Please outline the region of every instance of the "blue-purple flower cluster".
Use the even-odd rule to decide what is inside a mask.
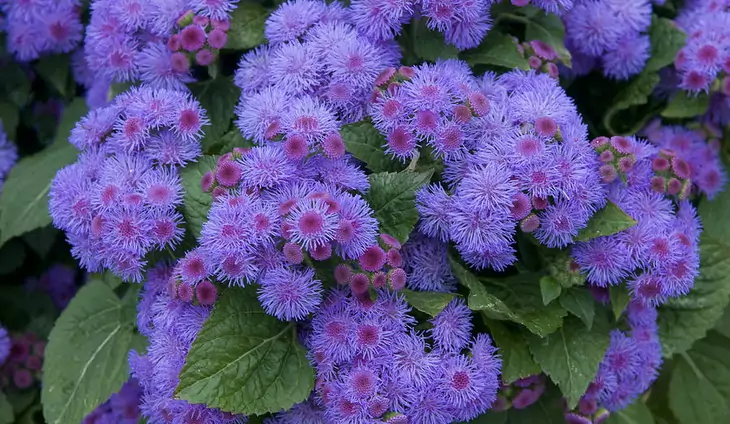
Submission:
[[[536,374],[527,377],[518,379],[510,384],[502,384],[499,391],[497,398],[492,408],[495,411],[502,411],[510,409],[524,409],[532,405],[539,400],[544,393],[546,388],[547,379],[544,374]]]
[[[403,288],[405,274],[401,268],[402,260],[397,241],[385,235],[381,236],[384,248],[377,244],[378,224],[368,204],[360,195],[350,191],[366,191],[369,186],[366,176],[347,156],[333,160],[319,155],[296,161],[290,160],[281,144],[246,149],[238,149],[219,158],[216,169],[204,175],[202,183],[204,190],[212,194],[214,201],[201,231],[200,246],[181,259],[176,268],[179,297],[187,299],[185,294],[209,278],[235,285],[260,284],[259,297],[265,310],[283,320],[301,320],[314,311],[321,301],[322,283],[315,277],[312,261],[324,261],[336,256],[341,261],[335,276],[339,283],[351,285],[357,294],[366,294],[370,283],[382,287],[388,283],[397,288]]]
[[[603,422],[608,416],[606,409],[613,412],[625,408],[648,389],[658,375],[658,370],[662,362],[661,349],[658,333],[656,308],[632,301],[626,310],[626,319],[629,328],[627,333],[617,329],[612,331],[609,347],[594,379],[581,399],[576,410],[568,412],[565,417],[568,424],[593,424]]]
[[[12,344],[11,340],[10,335],[4,326],[0,322],[0,367],[4,364],[10,354]]]
[[[345,150],[339,131],[341,125],[362,119],[375,79],[382,70],[400,60],[400,50],[395,40],[373,41],[359,32],[350,18],[354,12],[335,2],[328,5],[323,1],[299,0],[285,3],[268,18],[265,31],[270,44],[260,46],[242,57],[234,81],[242,90],[241,99],[236,111],[238,118],[236,122],[243,135],[261,146],[274,141],[283,144],[288,158],[301,160],[310,152],[323,152],[329,158],[341,158]]]
[[[722,190],[727,180],[727,176],[724,165],[720,157],[721,144],[719,139],[723,135],[709,125],[705,125],[703,129],[690,129],[680,126],[662,126],[658,119],[651,124],[643,131],[649,141],[661,149],[673,151],[680,158],[687,163],[691,171],[690,178],[693,185],[693,194],[703,194],[711,199]]]
[[[528,6],[531,5],[547,11],[546,12],[562,15],[573,7],[574,3],[573,0],[511,0],[511,4],[520,7]],[[575,2],[577,3],[581,2],[579,0]]]
[[[352,0],[351,5],[351,17],[358,30],[373,40],[385,40],[392,39],[401,33],[403,25],[409,22],[416,16],[424,18],[427,26],[442,33],[446,42],[462,50],[478,46],[492,25],[489,9],[494,0]]]
[[[402,249],[403,267],[407,275],[406,284],[409,289],[420,291],[441,292],[456,292],[457,285],[448,258],[448,244],[437,238],[427,236],[417,231],[412,233]]]
[[[186,401],[174,398],[174,393],[179,381],[179,375],[190,347],[211,311],[209,306],[195,305],[171,297],[170,280],[172,276],[172,269],[162,266],[149,270],[138,306],[137,325],[141,334],[148,338],[149,344],[145,355],[132,350],[128,356],[132,375],[139,383],[142,393],[139,407],[143,415],[152,423],[173,423],[238,424],[245,421],[245,417],[233,415],[198,404],[190,404]]]
[[[80,120],[71,133],[70,141],[81,151],[77,162],[59,171],[51,186],[49,206],[54,225],[65,232],[72,247],[72,253],[86,269],[92,272],[107,268],[126,279],[141,281],[146,254],[153,250],[174,247],[183,235],[182,216],[177,209],[182,200],[182,190],[177,168],[195,160],[201,153],[202,126],[207,123],[205,112],[195,100],[185,93],[166,90],[155,90],[144,87],[131,90],[117,97],[113,105],[93,110]]]
[[[0,350],[4,351],[8,348],[4,361],[0,361],[0,390],[7,388],[11,388],[23,390],[29,389],[41,380],[43,361],[46,345],[46,341],[39,338],[35,333],[31,332],[8,334],[7,330],[3,329],[4,336],[0,335]]]
[[[402,295],[396,292],[378,291],[377,299],[356,297],[343,290],[333,290],[312,321],[313,331],[307,342],[312,362],[317,371],[316,400],[323,410],[324,422],[362,424],[380,422],[395,424],[418,423],[447,424],[456,421],[467,421],[485,412],[495,400],[499,382],[501,361],[489,337],[483,334],[472,337],[471,313],[462,300],[454,300],[430,322],[434,326],[426,333],[417,332],[414,328],[416,321],[408,313],[410,309]]]
[[[576,3],[563,17],[566,29],[566,44],[573,56],[573,67],[568,73],[575,75],[584,75],[600,64],[604,74],[611,79],[625,80],[641,71],[651,52],[650,40],[646,33],[651,23],[652,5],[651,0],[585,0]]]
[[[83,27],[80,16],[81,6],[81,0],[5,0],[0,3],[0,32],[7,32],[7,50],[13,54],[20,61],[24,62],[34,60],[44,55],[70,52],[78,46],[83,36]]]
[[[660,304],[668,298],[685,294],[691,289],[698,274],[699,260],[698,242],[701,231],[701,224],[694,207],[685,199],[690,189],[690,168],[687,162],[668,150],[661,150],[645,142],[632,138],[614,137],[609,140],[603,136],[591,142],[599,151],[609,145],[615,150],[629,155],[631,165],[621,170],[623,178],[617,178],[615,169],[609,185],[609,199],[617,205],[637,222],[635,226],[615,234],[575,244],[572,250],[573,257],[586,276],[589,283],[599,287],[606,287],[626,281],[634,299],[652,306]]]
[[[605,193],[598,176],[599,163],[587,140],[587,131],[571,100],[553,78],[548,75],[513,71],[498,78],[488,73],[480,80],[475,79],[463,63],[448,61],[416,68],[414,80],[424,71],[425,93],[396,103],[442,108],[439,115],[427,109],[410,116],[403,114],[396,122],[407,125],[414,142],[420,137],[435,146],[442,144],[444,139],[423,132],[423,122],[432,122],[438,131],[459,135],[448,139],[459,141],[447,144],[454,147],[444,158],[446,187],[436,184],[425,187],[417,195],[417,204],[421,217],[419,231],[443,242],[453,241],[464,259],[474,268],[503,270],[515,261],[514,238],[517,227],[525,233],[533,233],[538,240],[549,247],[561,248],[570,244],[592,215],[605,204]],[[458,104],[446,88],[469,88],[482,108],[474,114],[476,101]],[[386,123],[374,112],[374,120],[381,129]],[[394,90],[397,95],[406,91],[404,83]],[[431,116],[424,121],[418,116]]]
[[[730,95],[730,81],[727,77],[730,72],[730,44],[727,39],[730,35],[730,10],[725,2],[706,0],[695,0],[686,3],[676,20],[677,24],[688,34],[685,46],[677,54],[674,64],[680,80],[679,87],[692,93],[719,91],[726,95]]]
[[[18,158],[17,149],[16,145],[8,139],[3,127],[2,121],[0,119],[0,192],[1,194],[5,179],[16,162]]]
[[[86,62],[93,75],[106,83],[113,82],[132,82],[139,80],[155,88],[186,90],[185,83],[193,81],[189,68],[188,58],[185,54],[175,55],[168,46],[169,41],[182,23],[196,35],[200,35],[202,21],[206,20],[206,26],[212,19],[218,21],[228,21],[230,12],[235,8],[236,0],[94,0],[91,4],[91,19],[86,31],[86,36],[84,45]],[[188,27],[187,17],[192,13],[199,18],[197,24]],[[199,41],[199,37],[193,40],[185,36],[184,47],[191,47],[193,41]],[[206,44],[205,31],[201,43]]]
[[[135,379],[129,379],[118,392],[113,394],[110,398],[85,417],[81,424],[138,424],[140,417],[140,411],[139,407],[141,391],[140,387]]]

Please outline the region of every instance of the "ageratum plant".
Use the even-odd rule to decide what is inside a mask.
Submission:
[[[726,35],[730,5],[718,1],[580,0],[259,0],[4,0],[0,2],[0,294],[0,423],[308,424],[621,423],[714,424],[730,417],[729,243],[727,171],[730,40]]]

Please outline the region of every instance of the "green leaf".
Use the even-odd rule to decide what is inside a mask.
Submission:
[[[108,287],[113,290],[120,286],[123,282],[123,280],[110,271],[106,271],[102,273],[95,273],[89,275],[89,279],[99,281],[103,283]]]
[[[542,296],[543,304],[547,305],[555,299],[561,295],[562,287],[560,283],[554,278],[550,276],[543,276],[540,280],[540,289]]]
[[[6,400],[11,404],[13,412],[17,415],[21,414],[34,404],[39,402],[39,392],[34,388],[22,390],[20,389],[9,387],[4,388]]]
[[[607,205],[602,209],[595,213],[589,220],[586,227],[579,232],[576,241],[588,241],[598,237],[612,235],[634,226],[638,223],[613,202],[608,201]]]
[[[694,282],[694,286],[687,295],[677,298],[671,298],[659,308],[658,326],[663,353],[666,357],[688,350],[696,340],[703,338],[709,329],[713,328],[716,322],[721,318],[730,299],[730,222],[727,218],[727,212],[730,208],[730,191],[724,190],[712,201],[703,200],[697,209],[704,228],[700,238],[700,262],[699,275]]]
[[[404,289],[400,291],[405,297],[408,303],[416,309],[431,316],[435,316],[441,312],[457,295],[450,293],[426,292]]]
[[[61,94],[62,97],[65,97],[67,93],[70,64],[70,55],[66,54],[60,55],[43,56],[35,66],[36,70],[40,76]]]
[[[365,197],[373,210],[376,217],[380,223],[380,232],[388,234],[398,239],[401,243],[405,243],[418,220],[419,215],[415,205],[415,193],[422,186],[430,181],[433,171],[419,173],[407,172],[390,173],[390,172],[372,174],[369,176],[370,188]]]
[[[727,307],[724,312],[722,316],[715,325],[714,330],[722,334],[727,337],[730,337],[730,307]]]
[[[499,353],[502,359],[502,381],[509,384],[521,378],[525,378],[532,375],[541,373],[541,369],[532,357],[528,347],[527,341],[521,331],[514,331],[501,322],[484,317],[485,322],[496,345],[499,349]]]
[[[576,405],[590,383],[594,379],[599,364],[604,357],[610,339],[608,322],[599,313],[594,321],[593,328],[589,330],[581,321],[574,317],[566,318],[562,327],[554,333],[544,338],[533,336],[528,337],[530,349],[536,361],[547,375],[558,385],[567,401],[570,410]]]
[[[386,144],[385,139],[369,120],[366,120],[355,123],[346,125],[341,128],[340,132],[348,152],[365,163],[368,169],[375,173],[384,172],[396,172],[405,168],[400,162],[388,156],[382,146]]]
[[[23,240],[30,246],[32,250],[36,252],[41,258],[45,258],[54,244],[57,236],[59,234],[59,230],[50,225],[45,227],[39,228],[23,235]]]
[[[209,155],[214,154],[222,154],[230,152],[236,147],[245,148],[250,148],[254,146],[254,143],[250,140],[244,139],[239,130],[234,127],[220,137],[216,139],[205,137],[202,142],[204,153]]]
[[[630,301],[630,295],[626,286],[622,284],[623,285],[610,286],[609,289],[610,300],[613,313],[616,321],[618,321],[623,313],[627,308]]]
[[[131,298],[120,300],[108,286],[98,281],[91,281],[82,287],[58,319],[50,335],[44,358],[42,400],[45,416],[50,424],[80,423],[84,417],[118,390],[129,377],[127,355],[133,340],[136,310],[136,290]]]
[[[625,115],[631,117],[631,108],[643,105],[647,103],[654,88],[659,82],[660,78],[658,74],[654,72],[645,71],[631,79],[615,96],[603,117],[603,123],[612,135],[623,134],[632,134],[636,132],[641,128],[651,115],[646,116],[629,128],[618,128],[613,124],[618,123],[625,124]]]
[[[0,199],[0,246],[11,238],[50,224],[51,218],[48,212],[48,194],[52,181],[58,170],[74,162],[77,156],[77,151],[75,147],[67,142],[71,130],[79,119],[86,114],[88,109],[84,98],[77,98],[64,109],[58,128],[56,139],[51,146],[31,156],[26,156],[15,165],[10,172],[5,182]]]
[[[197,163],[188,164],[181,172],[182,185],[184,189],[184,196],[183,213],[188,229],[195,238],[199,237],[203,224],[207,218],[208,212],[212,203],[212,195],[203,191],[201,183],[202,177],[206,172],[214,170],[217,164],[217,158],[210,156],[202,156]]]
[[[513,37],[496,31],[490,31],[482,42],[477,48],[467,51],[462,54],[462,58],[471,66],[480,65],[493,65],[508,68],[519,68],[525,70],[530,69],[527,59],[517,50],[517,43]]]
[[[440,59],[454,59],[458,57],[459,49],[446,43],[442,33],[437,31],[431,30],[426,26],[425,22],[422,21],[418,23],[414,23],[413,51],[422,60],[434,62]]]
[[[572,314],[581,319],[587,328],[591,329],[593,324],[595,313],[595,301],[590,293],[586,289],[576,287],[566,291],[560,298],[560,304]]]
[[[11,403],[7,399],[4,393],[0,390],[0,424],[10,424],[14,422],[15,415]]]
[[[651,46],[651,53],[646,63],[644,72],[651,73],[657,72],[662,68],[673,63],[677,53],[685,45],[686,34],[671,20],[664,18],[660,18],[656,15],[652,15],[652,23],[649,29],[649,33]]]
[[[697,116],[704,115],[709,107],[709,95],[703,92],[696,95],[692,95],[683,90],[679,90],[672,98],[666,108],[661,112],[661,116],[668,118],[691,118]]]
[[[508,320],[518,322],[519,318],[516,314],[512,312],[508,306],[495,296],[487,292],[486,288],[478,278],[455,260],[450,257],[451,267],[455,277],[461,284],[468,288],[470,292],[467,301],[468,307],[472,310],[482,311],[485,317],[498,320]]]
[[[650,410],[639,398],[634,403],[623,409],[618,411],[612,412],[607,421],[607,424],[654,424],[654,419]]]
[[[218,408],[226,412],[257,415],[287,409],[308,397],[314,385],[314,374],[306,357],[306,350],[298,344],[296,332],[296,323],[280,321],[264,312],[258,300],[254,286],[224,290],[212,313],[199,333],[188,354],[176,392],[177,396],[192,403],[203,403],[212,408]]]
[[[730,339],[718,333],[711,332],[707,337],[699,341],[689,350],[676,358],[676,366],[672,374],[668,395],[670,408],[681,424],[708,423],[716,423],[727,422],[730,417]]]
[[[565,27],[560,17],[554,14],[538,13],[529,17],[525,31],[525,39],[529,41],[534,40],[539,40],[544,42],[551,46],[557,53],[560,60],[568,67],[572,67],[571,54],[564,44],[565,34]]]
[[[264,33],[265,23],[268,17],[268,13],[264,7],[258,4],[246,3],[240,3],[233,12],[230,23],[230,28],[227,34],[228,38],[225,48],[233,50],[246,50],[266,42],[266,38]]]
[[[232,77],[222,77],[198,83],[190,84],[189,88],[202,107],[206,110],[210,125],[205,127],[205,136],[202,142],[204,148],[209,145],[217,143],[224,133],[228,131],[231,126],[231,122],[236,104],[240,96],[241,90],[233,82]]]

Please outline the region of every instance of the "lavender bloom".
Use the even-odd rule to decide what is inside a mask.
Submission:
[[[9,335],[6,329],[0,324],[0,367],[4,364],[10,353],[11,345],[11,340]]]
[[[60,0],[52,2],[40,1],[26,2],[16,1],[4,2],[0,4],[0,10],[4,16],[5,29],[7,33],[8,50],[20,61],[24,62],[34,60],[44,55],[70,52],[79,45],[82,38],[82,32],[83,28],[80,17],[79,0]]]
[[[108,268],[124,278],[139,281],[145,262],[144,257],[149,251],[176,244],[181,238],[182,230],[179,226],[183,218],[176,208],[180,203],[182,190],[175,166],[194,160],[200,153],[201,127],[207,124],[207,118],[197,102],[180,92],[142,88],[132,90],[117,97],[111,106],[96,109],[80,120],[71,133],[70,142],[82,151],[77,162],[59,171],[51,186],[49,208],[55,226],[65,231],[72,246],[72,253],[90,272]]]
[[[407,318],[408,306],[397,293],[390,295],[389,301],[366,304],[345,291],[332,291],[315,316],[313,323],[313,332],[309,339],[310,357],[320,379],[314,397],[324,410],[324,422],[346,422],[345,420],[364,420],[395,416],[406,417],[414,422],[452,422],[472,419],[488,409],[496,397],[501,362],[489,338],[482,334],[468,347],[469,336],[464,334],[459,347],[471,349],[471,356],[439,349],[431,349],[423,335],[414,331],[415,320],[391,320],[394,314]],[[435,318],[440,328],[452,321]]]

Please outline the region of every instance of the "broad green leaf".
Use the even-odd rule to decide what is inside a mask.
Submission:
[[[26,244],[42,258],[44,258],[48,254],[54,243],[59,232],[60,231],[50,225],[45,227],[39,228],[23,235],[22,237]]]
[[[595,314],[595,301],[590,293],[586,289],[576,287],[566,291],[560,296],[560,304],[572,314],[581,319],[587,328],[591,330]]]
[[[412,23],[415,25],[414,33],[415,37],[412,41],[413,45],[413,52],[422,60],[434,62],[439,59],[454,59],[458,57],[459,49],[454,46],[447,44],[442,33],[437,31],[431,30],[426,26],[424,22]]]
[[[703,92],[696,95],[690,94],[683,90],[679,90],[672,98],[666,108],[661,112],[661,116],[668,118],[690,118],[703,115],[706,113],[709,106],[709,95]]]
[[[184,198],[183,213],[188,229],[195,238],[199,237],[203,224],[207,218],[208,212],[212,203],[212,195],[203,191],[201,183],[203,175],[207,172],[215,169],[218,160],[212,156],[202,156],[197,163],[188,164],[181,172],[182,185],[184,189]]]
[[[123,280],[110,271],[106,271],[102,273],[94,273],[89,275],[89,279],[92,280],[99,281],[103,283],[108,287],[113,290],[120,286],[123,282]]]
[[[468,288],[470,292],[468,298],[468,306],[471,310],[482,311],[485,317],[498,320],[508,320],[518,322],[520,318],[514,313],[499,299],[488,292],[483,284],[479,279],[460,264],[454,258],[450,258],[451,267],[455,277],[459,283]]]
[[[5,182],[0,199],[0,246],[11,238],[50,224],[51,218],[48,212],[48,194],[52,181],[58,170],[74,162],[77,156],[77,151],[74,146],[67,142],[70,132],[80,118],[85,115],[88,109],[84,98],[76,98],[63,111],[54,143],[49,147],[31,156],[26,156],[15,165],[10,172]]]
[[[547,305],[561,295],[562,287],[560,283],[556,279],[551,276],[545,276],[540,279],[540,289],[542,296],[543,304]]]
[[[627,134],[632,134],[638,131],[653,114],[646,115],[637,122],[633,121],[629,123],[630,127],[625,127],[627,121],[626,117],[635,118],[631,113],[631,108],[644,105],[649,101],[649,97],[653,90],[660,80],[658,73],[654,72],[645,71],[634,77],[619,91],[610,103],[603,117],[603,123],[612,135]],[[624,127],[620,127],[616,124],[624,125]]]
[[[0,424],[10,424],[14,422],[15,416],[12,404],[8,400],[5,395],[1,390],[0,393]]]
[[[189,352],[180,375],[180,382],[176,390],[176,397],[194,403],[202,403],[212,408],[218,408],[226,412],[257,415],[287,409],[308,397],[314,385],[314,374],[306,357],[306,350],[299,345],[296,333],[296,323],[280,321],[264,312],[256,296],[256,287],[249,287],[224,290],[212,313],[199,333]]]
[[[568,407],[572,409],[578,402],[590,383],[594,379],[599,364],[604,357],[610,340],[608,321],[600,314],[595,317],[593,326],[590,330],[577,318],[570,316],[565,319],[563,326],[554,333],[542,338],[535,336],[528,336],[530,349],[536,361],[547,375],[558,385],[567,401]]]
[[[432,316],[438,315],[457,295],[449,293],[429,292],[415,291],[404,289],[401,292],[405,297],[409,304],[418,310]]]
[[[44,358],[42,400],[44,415],[50,424],[77,423],[119,389],[129,377],[127,355],[133,340],[136,310],[136,295],[120,300],[108,286],[98,281],[91,281],[82,287],[58,319],[50,335]]]
[[[372,124],[369,120],[366,120],[355,123],[346,125],[340,129],[340,133],[346,146],[347,152],[364,162],[369,170],[375,173],[382,172],[396,172],[406,168],[399,161],[387,155],[383,146],[387,143],[382,135]]]
[[[558,281],[563,289],[567,289],[576,286],[584,285],[586,281],[585,275],[581,273],[579,268],[570,255],[568,251],[562,250],[548,249],[541,245],[539,248],[547,268],[548,274],[553,278]]]
[[[485,322],[496,345],[499,349],[499,354],[502,359],[502,381],[509,384],[521,378],[525,378],[532,375],[541,373],[541,369],[533,359],[528,347],[527,341],[521,331],[515,331],[509,328],[504,324],[498,321],[489,319],[485,317]]]
[[[525,70],[530,70],[529,65],[523,54],[518,51],[516,40],[510,36],[496,31],[489,31],[489,32],[479,46],[474,49],[462,53],[462,59],[472,66],[479,65],[490,65],[499,66],[511,69],[518,68]]]
[[[22,390],[11,387],[5,387],[4,392],[7,401],[11,404],[13,412],[16,414],[21,414],[25,411],[32,405],[39,402],[39,392],[33,389],[29,390]]]
[[[557,53],[560,60],[568,67],[572,67],[571,54],[564,44],[565,34],[565,27],[559,15],[543,13],[541,12],[529,17],[526,25],[525,34],[525,39],[529,41],[534,40],[539,40],[544,42],[551,46]]]
[[[718,423],[727,422],[730,417],[730,339],[718,333],[711,332],[707,337],[699,341],[688,351],[676,357],[676,366],[672,374],[669,389],[669,404],[670,408],[681,424],[710,423]]]
[[[663,353],[666,357],[688,350],[696,340],[703,338],[708,330],[714,327],[716,322],[721,318],[730,299],[730,222],[727,218],[727,212],[730,208],[730,191],[724,190],[712,201],[705,200],[700,203],[698,210],[704,229],[700,238],[700,262],[699,275],[694,282],[694,286],[687,295],[677,298],[671,298],[660,307],[658,321],[660,339],[662,343]]]
[[[43,56],[35,66],[36,70],[40,76],[61,94],[61,96],[65,97],[67,93],[69,72],[71,65],[70,55],[67,54]]]
[[[677,53],[685,44],[686,34],[678,27],[674,21],[664,18],[660,18],[656,15],[652,15],[652,21],[649,32],[651,47],[651,53],[646,63],[644,72],[653,73],[657,72],[662,68],[673,63]]]
[[[730,338],[730,307],[727,307],[724,312],[721,318],[717,322],[714,328],[714,330],[724,335],[725,336]]]
[[[422,173],[406,172],[391,173],[389,172],[372,174],[369,176],[370,188],[365,197],[379,222],[381,232],[388,234],[398,239],[401,243],[405,243],[418,220],[419,215],[415,205],[415,194],[418,189],[430,181],[433,171],[420,172]]]
[[[264,34],[265,23],[268,17],[268,13],[264,7],[258,4],[246,3],[240,3],[233,12],[231,17],[230,28],[227,34],[228,38],[225,48],[233,50],[246,50],[266,42],[266,38]]]
[[[654,419],[650,410],[639,398],[627,407],[618,411],[612,412],[607,421],[607,424],[654,424]]]
[[[612,235],[634,226],[638,223],[613,202],[608,201],[606,206],[594,214],[589,220],[586,227],[579,232],[576,241],[588,241],[598,237]]]
[[[611,306],[616,322],[621,318],[621,316],[626,309],[630,301],[630,295],[627,287],[623,284],[620,285],[610,286],[609,291]]]
[[[23,265],[23,263],[26,257],[26,249],[23,243],[19,240],[12,240],[0,247],[0,275],[5,275],[13,272]]]
[[[210,125],[204,128],[205,133],[205,137],[202,142],[204,147],[216,143],[228,130],[231,126],[231,121],[233,117],[235,107],[240,95],[241,90],[235,86],[231,77],[221,77],[206,81],[189,85],[191,91],[202,107],[206,110]]]
[[[502,301],[516,317],[513,321],[520,323],[533,333],[540,337],[544,337],[554,332],[560,327],[567,312],[558,302],[552,302],[548,305],[543,304],[539,286],[540,274],[532,273],[523,273],[506,278],[500,279],[484,279],[486,291],[492,294]]]

